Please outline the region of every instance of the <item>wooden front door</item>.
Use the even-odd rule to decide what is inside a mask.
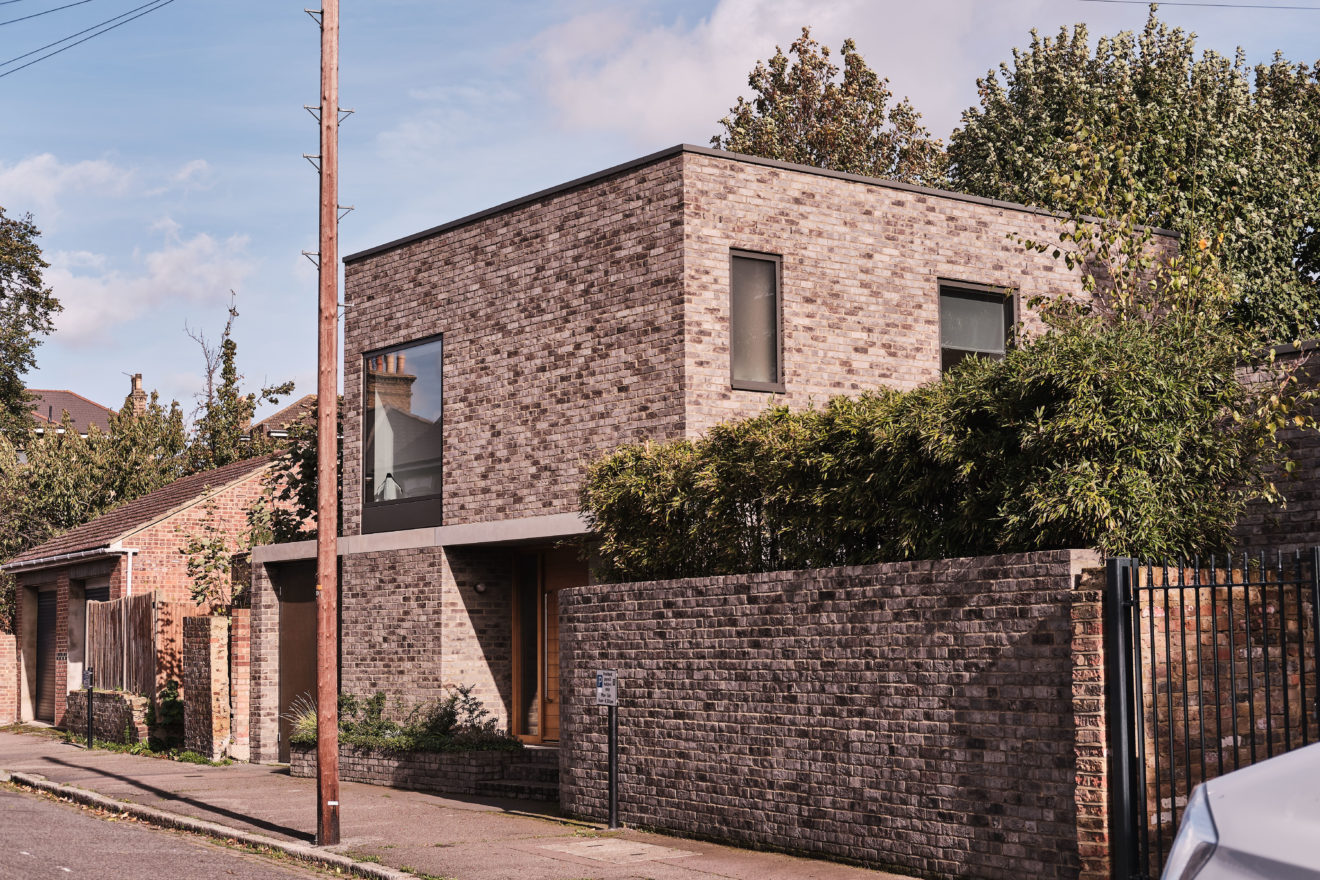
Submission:
[[[555,548],[527,555],[519,562],[514,606],[513,631],[515,681],[514,694],[514,732],[527,742],[557,742],[560,736],[559,621],[559,590],[588,583],[587,563],[579,558],[579,550]]]

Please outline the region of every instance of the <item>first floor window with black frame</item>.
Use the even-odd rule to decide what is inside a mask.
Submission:
[[[782,332],[780,283],[781,259],[777,256],[736,251],[731,251],[730,335],[731,386],[735,389],[761,391],[782,391]]]
[[[363,448],[364,500],[369,505],[440,496],[442,488],[443,456],[442,431],[442,338],[434,338],[368,353],[363,357]]]
[[[974,356],[1003,359],[1014,326],[1014,299],[1010,291],[977,285],[940,284],[940,323],[941,369],[947,371],[967,357]]]

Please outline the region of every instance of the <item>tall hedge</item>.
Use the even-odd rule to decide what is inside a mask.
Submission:
[[[1259,382],[1241,382],[1241,338],[1210,315],[1192,308],[1114,321],[1074,319],[1010,351],[1002,361],[970,358],[935,382],[907,392],[885,391],[831,399],[824,407],[795,413],[780,405],[747,420],[717,426],[701,439],[625,446],[592,465],[582,488],[583,509],[600,539],[598,574],[609,581],[637,580],[1081,547],[1117,554],[1168,557],[1227,547],[1235,520],[1250,499],[1277,494],[1267,477],[1284,459],[1276,435],[1295,390],[1288,375],[1263,362]]]

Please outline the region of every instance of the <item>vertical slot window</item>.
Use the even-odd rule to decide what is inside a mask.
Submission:
[[[777,257],[734,252],[731,256],[730,347],[732,388],[745,390],[782,391],[782,333],[780,288],[781,260]]]

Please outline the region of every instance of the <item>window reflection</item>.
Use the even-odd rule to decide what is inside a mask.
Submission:
[[[364,356],[364,481],[368,502],[384,502],[440,495],[442,485],[442,340],[438,338],[419,344]]]

